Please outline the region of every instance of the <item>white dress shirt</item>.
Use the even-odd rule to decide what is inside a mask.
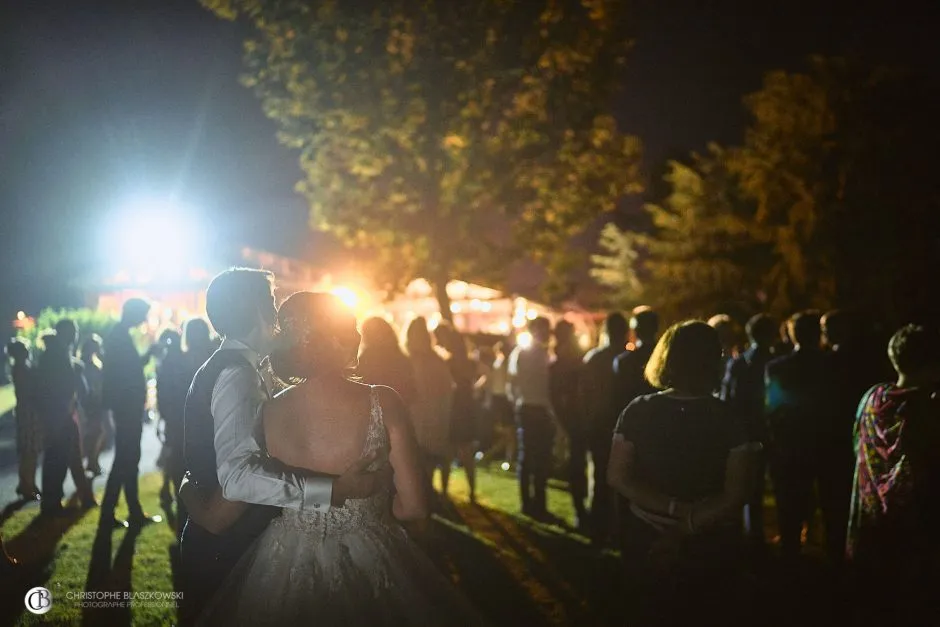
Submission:
[[[506,397],[508,393],[508,357],[501,355],[494,361],[493,366],[487,376],[487,388],[489,393],[494,396]]]
[[[240,341],[225,338],[219,350],[238,350],[253,367],[233,366],[222,370],[213,390],[211,404],[215,435],[214,439],[218,476],[223,495],[227,500],[304,510],[326,511],[330,508],[333,482],[330,478],[305,476],[267,467],[267,455],[262,446],[263,430],[260,419],[261,405],[270,397],[264,381],[257,369],[262,357]]]
[[[510,399],[517,408],[525,405],[542,407],[552,413],[552,408],[549,381],[549,367],[552,360],[546,346],[536,343],[528,348],[516,347],[510,355],[507,371],[509,384]]]

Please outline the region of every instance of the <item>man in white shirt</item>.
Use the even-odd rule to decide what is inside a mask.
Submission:
[[[377,477],[364,469],[373,460],[362,460],[337,479],[314,476],[285,467],[265,453],[259,409],[271,395],[259,368],[264,357],[273,347],[277,317],[271,272],[234,268],[215,277],[206,293],[206,308],[211,324],[224,339],[218,351],[197,371],[186,400],[184,448],[188,482],[202,500],[214,503],[209,510],[213,525],[197,524],[190,515],[181,538],[187,608],[181,612],[183,622],[193,621],[246,549],[282,508],[326,511],[332,506],[342,506],[347,499],[364,498],[374,491]],[[186,501],[190,512],[205,510]],[[194,495],[192,491],[181,491],[181,498]]]
[[[533,341],[529,347],[517,346],[510,356],[508,367],[508,388],[515,410],[518,439],[519,477],[523,514],[538,519],[549,518],[546,506],[546,488],[552,462],[552,450],[555,432],[555,419],[552,408],[549,379],[549,368],[551,361],[548,344],[551,336],[551,324],[548,319],[540,317],[531,321],[529,328]]]

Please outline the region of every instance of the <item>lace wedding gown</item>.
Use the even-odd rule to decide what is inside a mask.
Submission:
[[[327,513],[287,510],[274,520],[236,566],[199,621],[200,625],[304,625],[352,627],[358,625],[380,626],[483,625],[483,619],[409,538],[391,514],[391,491],[388,487],[369,498],[348,502],[343,508],[331,508]],[[371,391],[371,416],[364,449],[366,453],[389,446],[376,391]]]

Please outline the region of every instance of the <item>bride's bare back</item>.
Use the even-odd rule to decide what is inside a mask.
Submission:
[[[263,406],[262,420],[267,450],[271,456],[292,467],[335,476],[340,475],[363,456],[370,422],[372,403],[372,387],[349,381],[333,381],[326,383],[312,380],[285,391]],[[388,461],[392,468],[395,493],[392,504],[393,515],[402,520],[426,518],[428,513],[421,460],[411,424],[401,399],[391,388],[377,387],[376,392],[383,425],[388,435]]]
[[[370,387],[350,381],[335,381],[328,385],[313,381],[290,388],[264,405],[262,420],[267,450],[271,456],[290,466],[331,475],[339,475],[362,456],[371,413]]]

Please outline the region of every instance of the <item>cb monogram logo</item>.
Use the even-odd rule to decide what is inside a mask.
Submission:
[[[27,592],[24,601],[27,610],[33,614],[40,615],[47,613],[52,608],[52,596],[50,591],[43,587],[34,587]]]

